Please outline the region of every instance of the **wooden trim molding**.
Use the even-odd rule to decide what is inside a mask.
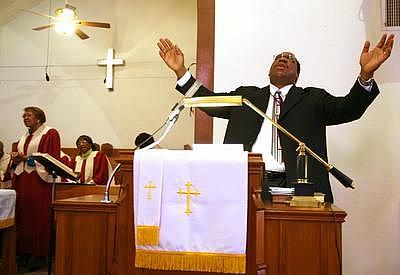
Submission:
[[[214,79],[214,64],[215,20],[215,0],[198,0],[197,3],[197,59],[196,74],[198,79],[209,89],[213,89]],[[212,143],[213,139],[213,121],[211,117],[199,109],[195,109],[194,143]]]

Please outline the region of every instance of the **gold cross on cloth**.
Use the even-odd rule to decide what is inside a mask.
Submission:
[[[154,182],[150,181],[149,180],[148,184],[144,185],[144,188],[148,189],[147,195],[146,199],[151,200],[152,198],[152,189],[154,189],[158,187],[152,184]]]
[[[197,191],[193,191],[191,190],[192,184],[189,182],[188,181],[185,185],[186,187],[186,191],[184,191],[180,189],[177,192],[178,195],[186,195],[186,209],[184,213],[188,215],[190,215],[192,212],[190,206],[191,199],[191,195],[195,195],[196,196],[200,195],[200,192],[196,190]]]

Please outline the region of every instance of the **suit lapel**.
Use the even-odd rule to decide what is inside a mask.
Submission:
[[[297,105],[299,101],[301,101],[304,95],[304,90],[295,86],[292,86],[284,101],[283,107],[281,111],[280,118],[281,119],[283,119],[288,112],[296,105]]]
[[[260,106],[258,106],[264,113],[266,112],[270,97],[270,91],[269,86],[268,86],[261,88],[261,97],[264,99],[260,101]]]
[[[246,98],[247,99],[252,102],[255,106],[263,112],[265,113],[266,112],[270,96],[269,87],[270,86],[268,86],[260,89],[258,89],[256,93],[252,93],[245,96]]]

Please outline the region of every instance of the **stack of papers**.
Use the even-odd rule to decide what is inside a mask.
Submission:
[[[269,187],[270,193],[273,195],[293,195],[294,193],[294,188],[275,187]]]

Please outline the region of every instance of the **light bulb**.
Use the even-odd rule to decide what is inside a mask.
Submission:
[[[75,16],[75,12],[67,8],[62,8],[64,9],[59,9],[56,11],[55,28],[56,32],[63,35],[71,35],[74,33],[75,29],[75,21],[74,23]]]
[[[73,34],[75,30],[75,26],[74,22],[59,21],[61,22],[55,22],[55,29],[57,33],[64,35],[71,35]]]

